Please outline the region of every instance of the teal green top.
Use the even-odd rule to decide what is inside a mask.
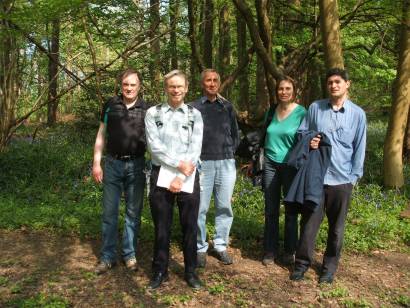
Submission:
[[[288,156],[296,141],[296,132],[306,113],[306,109],[299,105],[284,119],[279,121],[275,113],[272,120],[267,129],[266,137],[265,142],[265,154],[269,159],[279,163],[283,163],[287,162]]]

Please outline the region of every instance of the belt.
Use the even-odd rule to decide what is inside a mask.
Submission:
[[[108,154],[108,155],[117,160],[125,161],[134,160],[141,157],[142,156],[132,155],[128,155],[112,154]]]

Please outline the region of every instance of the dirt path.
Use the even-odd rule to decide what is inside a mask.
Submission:
[[[410,305],[410,254],[382,251],[367,255],[344,254],[335,283],[331,286],[318,285],[317,280],[318,276],[314,269],[309,270],[303,282],[293,282],[288,279],[289,269],[276,265],[265,267],[255,258],[242,256],[238,249],[232,249],[236,263],[231,266],[223,266],[212,257],[208,257],[207,269],[199,274],[207,285],[201,290],[195,292],[188,288],[182,278],[183,274],[182,255],[177,247],[173,248],[170,270],[170,280],[157,291],[150,291],[146,288],[150,275],[150,262],[152,247],[150,243],[142,243],[138,259],[140,267],[136,273],[128,273],[121,263],[110,272],[102,276],[95,276],[93,270],[97,260],[99,245],[98,241],[58,236],[37,232],[9,231],[0,231],[0,307],[19,307],[34,303],[38,306],[54,305],[80,307],[165,307],[170,306],[181,307],[299,307],[401,307]]]

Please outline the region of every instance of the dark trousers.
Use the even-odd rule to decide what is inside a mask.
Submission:
[[[187,193],[183,192],[177,193],[172,193],[168,189],[156,186],[159,172],[159,167],[154,167],[151,174],[150,181],[150,194],[149,198],[152,217],[154,222],[155,234],[154,253],[152,267],[154,273],[166,273],[168,269],[169,259],[169,254],[171,231],[173,216],[173,207],[175,199],[178,206],[180,222],[183,237],[182,241],[185,269],[185,273],[194,272],[196,265],[197,249],[196,251],[197,231],[197,223],[199,207],[199,177],[197,173],[196,175],[193,193]]]
[[[287,166],[286,163],[278,163],[273,161],[266,157],[263,170],[263,184],[265,203],[265,217],[264,240],[264,246],[265,254],[270,254],[277,255],[279,248],[279,225],[280,207],[282,196],[282,189],[283,191],[283,195],[286,196],[296,173],[294,169]],[[298,235],[297,213],[288,210],[289,205],[285,205],[284,247],[286,253],[291,254],[295,253]]]
[[[323,259],[322,272],[326,272],[335,273],[340,257],[343,241],[346,218],[351,199],[353,184],[347,183],[345,184],[330,186],[325,184],[323,196],[320,206],[314,211],[302,207],[301,212],[302,216],[301,221],[301,232],[295,259],[295,269],[306,269],[312,264],[316,237],[325,214],[328,219],[328,223],[329,227],[326,250]]]

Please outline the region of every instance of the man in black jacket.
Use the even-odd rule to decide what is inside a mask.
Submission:
[[[145,178],[143,171],[145,163],[144,156],[146,147],[144,119],[147,107],[144,101],[137,99],[140,87],[140,79],[137,71],[129,68],[121,74],[119,79],[121,83],[122,95],[110,98],[104,105],[101,115],[100,124],[94,147],[94,156],[92,173],[95,182],[104,184],[103,195],[102,236],[102,245],[100,261],[95,270],[97,274],[105,273],[116,264],[116,254],[119,205],[122,192],[124,192],[126,206],[125,221],[122,243],[122,258],[127,268],[136,271],[137,265],[135,254],[136,239],[138,232],[143,201]],[[104,172],[101,166],[102,154],[105,147],[106,153]]]

